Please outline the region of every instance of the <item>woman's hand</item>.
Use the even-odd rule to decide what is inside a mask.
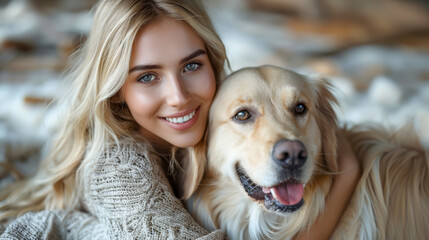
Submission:
[[[349,142],[341,131],[337,131],[337,139],[338,147],[337,149],[339,173],[335,177],[329,193],[326,197],[326,202],[324,211],[309,228],[308,231],[298,234],[294,239],[304,240],[305,239],[329,239],[342,216],[343,213],[347,206],[350,199],[361,176],[361,166],[354,153]]]

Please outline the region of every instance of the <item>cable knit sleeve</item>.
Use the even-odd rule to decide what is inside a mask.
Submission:
[[[40,240],[38,239],[53,240],[61,239],[68,240],[95,240],[108,238],[107,228],[94,217],[87,213],[74,210],[75,211],[59,210],[42,210],[44,211],[33,212],[29,212],[17,218],[6,226],[0,225],[0,240],[19,240],[23,239],[30,240]]]
[[[222,239],[224,235],[219,231],[209,233],[194,221],[190,214],[185,210],[180,201],[175,196],[159,164],[147,158],[143,151],[139,147],[130,145],[120,148],[113,147],[109,153],[110,157],[100,157],[87,176],[86,187],[84,197],[84,204],[89,212],[98,218],[107,228],[108,234],[113,239]]]

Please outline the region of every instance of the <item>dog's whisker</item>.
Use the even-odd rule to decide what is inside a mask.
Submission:
[[[334,154],[320,153],[321,154],[317,154],[316,157],[321,156],[338,156],[341,154]]]
[[[323,170],[320,171],[316,170],[314,172],[315,175],[330,175],[332,176],[340,174],[337,172],[331,172]]]

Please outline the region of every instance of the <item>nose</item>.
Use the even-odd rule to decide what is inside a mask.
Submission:
[[[291,141],[286,139],[282,139],[277,142],[274,146],[272,153],[272,158],[276,163],[284,168],[291,170],[297,169],[301,167],[305,164],[307,158],[307,154],[306,149],[304,145],[301,141]]]
[[[189,100],[189,95],[185,84],[182,80],[180,76],[170,76],[168,81],[166,81],[168,90],[167,91],[166,101],[168,105],[176,107],[177,106],[185,105]]]

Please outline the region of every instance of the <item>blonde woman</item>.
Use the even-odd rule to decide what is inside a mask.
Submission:
[[[35,177],[2,190],[3,201],[0,206],[0,218],[4,219],[20,215],[26,212],[47,209],[79,209],[97,217],[108,229],[107,234],[122,238],[133,237],[168,237],[194,239],[208,233],[194,222],[172,193],[164,173],[163,162],[168,158],[158,155],[172,145],[179,147],[190,147],[199,142],[205,130],[208,110],[215,91],[215,83],[220,79],[226,57],[224,47],[199,1],[173,1],[101,0],[95,10],[92,29],[69,76],[71,86],[64,97],[60,99],[58,108],[62,111],[58,133],[51,150]],[[203,164],[197,161],[187,164],[184,182],[198,182],[193,179],[201,178]],[[183,117],[192,118],[183,124],[171,122]],[[188,197],[196,186],[192,186],[189,191],[182,194]],[[152,42],[162,47],[153,46]]]
[[[222,77],[226,54],[223,46],[199,0],[102,0],[95,8],[93,24],[88,39],[77,55],[74,66],[68,76],[69,87],[65,95],[60,98],[57,107],[61,111],[56,138],[52,140],[51,150],[43,162],[37,174],[30,179],[13,184],[0,192],[0,221],[6,222],[0,228],[3,237],[19,238],[128,239],[223,239],[221,231],[209,233],[195,222],[182,206],[177,196],[187,198],[194,192],[203,174],[204,164],[193,157],[192,153],[199,150],[206,127],[208,111],[218,83]],[[341,194],[340,202],[345,205],[350,194]],[[329,226],[334,227],[339,216],[333,215]],[[351,164],[357,161],[346,156],[344,162]],[[343,208],[336,207],[339,215]],[[353,186],[351,182],[344,188]],[[175,189],[185,189],[179,193]]]

